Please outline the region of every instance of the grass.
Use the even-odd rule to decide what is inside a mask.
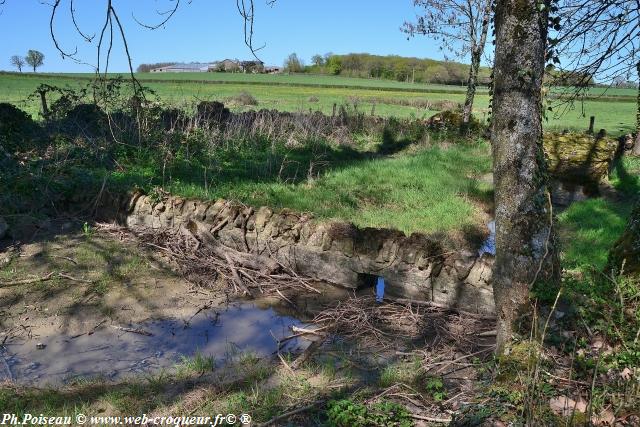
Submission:
[[[229,73],[220,72],[210,73],[190,73],[135,73],[136,78],[143,81],[191,81],[225,83],[236,83],[309,86],[332,87],[340,86],[345,87],[380,89],[393,89],[413,91],[436,92],[440,91],[448,93],[460,92],[466,93],[466,86],[429,83],[415,83],[376,78],[366,78],[307,73],[257,74]],[[581,92],[589,96],[616,96],[633,97],[637,96],[637,90],[633,88],[621,88],[593,87]],[[94,73],[58,73],[52,74],[42,73],[46,76],[61,76],[71,78],[94,78]],[[554,87],[553,91],[558,93],[573,90],[573,88]],[[129,77],[129,73],[109,73],[110,77]],[[480,94],[486,94],[489,90],[483,86],[479,86],[476,92]],[[26,78],[33,74],[24,74]]]
[[[609,203],[602,199],[591,199],[573,204],[559,216],[560,234],[563,244],[563,263],[565,268],[581,270],[593,269],[602,270],[606,264],[609,250],[622,233],[625,227],[632,208],[630,203]]]
[[[144,82],[155,81],[174,81],[209,82],[225,84],[252,84],[319,87],[367,88],[384,90],[391,89],[414,91],[466,92],[466,86],[440,84],[403,82],[385,79],[365,78],[311,74],[251,74],[218,72],[214,73],[201,73],[135,73],[136,78]],[[46,74],[41,75],[69,78],[82,78],[89,79],[94,77],[94,73],[64,73]],[[109,73],[110,77],[129,77],[129,73]],[[479,87],[478,92],[487,92],[487,88]],[[27,73],[20,77],[35,77]]]
[[[247,160],[239,155],[229,156],[218,175],[208,174],[210,182],[205,189],[203,171],[179,168],[173,173],[171,182],[165,187],[170,193],[186,197],[205,199],[224,198],[238,200],[251,206],[269,206],[273,208],[288,208],[301,212],[313,212],[318,218],[350,221],[359,226],[396,228],[406,232],[446,232],[477,224],[475,199],[487,199],[491,189],[477,182],[475,178],[489,172],[491,166],[488,143],[461,143],[445,148],[436,146],[420,149],[415,153],[389,158],[374,158],[334,163],[330,169],[315,179],[306,179],[293,183],[284,182],[271,175],[262,178],[248,167]],[[159,178],[153,167],[140,170],[128,167],[128,171],[114,177],[127,185],[148,185]],[[305,176],[308,163],[302,163],[298,175]]]
[[[206,356],[198,352],[197,352],[195,356],[191,357],[182,356],[181,362],[176,366],[177,376],[180,377],[186,377],[192,374],[197,374],[201,375],[207,372],[213,371],[215,367],[215,359],[210,356]]]
[[[333,76],[293,75],[264,75],[217,73],[196,73],[198,79],[210,81],[208,85],[189,80],[195,78],[192,73],[154,74],[143,74],[145,86],[152,88],[164,102],[188,108],[198,100],[225,100],[246,91],[258,101],[257,106],[236,105],[235,111],[251,108],[277,109],[283,111],[319,111],[331,115],[334,105],[352,104],[353,97],[357,97],[359,110],[368,114],[375,108],[375,115],[401,117],[428,118],[436,112],[412,106],[398,105],[398,101],[416,100],[443,101],[464,102],[464,88],[456,86],[432,85],[423,85],[372,79],[362,79]],[[607,100],[587,100],[568,108],[558,108],[559,117],[551,114],[544,126],[550,129],[587,129],[590,115],[596,116],[596,128],[606,128],[613,135],[631,132],[635,121],[636,106],[635,100],[627,96],[632,90],[617,89],[606,92]],[[0,73],[0,102],[9,102],[19,105],[35,117],[38,113],[38,100],[24,101],[41,83],[64,87],[78,87],[87,83],[89,75],[49,75],[35,76],[10,73]],[[475,115],[486,121],[490,99],[486,91],[480,91],[476,97]],[[603,89],[593,88],[593,94],[601,94]],[[625,96],[617,101],[614,96]],[[308,101],[312,97],[319,101]],[[73,79],[78,76],[84,79]]]
[[[586,272],[595,269],[601,271],[606,265],[609,250],[622,233],[626,225],[633,206],[633,200],[640,195],[640,158],[625,157],[616,164],[610,179],[611,184],[627,199],[616,202],[608,201],[602,198],[592,199],[574,203],[565,211],[559,214],[560,236],[564,250],[562,255],[565,268],[573,269]]]

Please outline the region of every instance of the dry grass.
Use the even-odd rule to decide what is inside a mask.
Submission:
[[[238,94],[234,96],[226,98],[225,102],[232,106],[254,106],[258,105],[258,100],[253,96],[249,92],[243,91]]]

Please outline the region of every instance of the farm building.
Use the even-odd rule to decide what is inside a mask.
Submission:
[[[264,67],[264,73],[271,74],[278,74],[282,72],[282,68],[277,66],[268,66]]]
[[[236,60],[226,59],[224,60],[215,62],[210,64],[207,71],[212,72],[241,72],[241,63]]]
[[[180,72],[205,72],[209,70],[210,64],[195,63],[190,63],[188,64],[175,64],[168,66],[156,68],[151,70],[151,72],[173,72],[171,73]]]
[[[241,61],[229,59],[207,63],[180,63],[151,69],[150,72],[157,73],[163,72],[167,73],[188,72],[226,72],[261,73],[277,73],[281,71],[279,67],[265,67],[263,62],[255,60]]]

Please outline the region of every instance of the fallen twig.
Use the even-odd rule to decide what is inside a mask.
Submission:
[[[473,313],[448,306],[443,304],[439,304],[431,301],[426,301],[409,299],[399,298],[393,299],[384,297],[384,300],[397,303],[404,304],[411,304],[415,305],[431,307],[455,312],[465,316],[477,319],[488,320],[494,320],[496,319],[495,315],[489,315],[477,313]]]
[[[62,273],[58,273],[58,277],[64,278],[72,281],[90,284],[93,283],[92,281],[83,279],[79,279],[69,275]]]
[[[442,423],[444,424],[449,423],[453,420],[450,418],[439,418],[426,416],[415,414],[409,413],[408,415],[412,418],[425,421],[438,423]]]
[[[185,324],[184,328],[186,329],[190,324],[191,320],[193,320],[193,318],[203,311],[208,309],[212,307],[208,304],[206,304],[202,306],[198,308],[198,309],[188,320],[184,322]]]
[[[132,328],[119,326],[115,325],[111,325],[112,328],[122,331],[127,332],[133,333],[146,336],[153,336],[153,334],[147,331],[140,328]]]
[[[13,374],[11,370],[10,366],[6,361],[3,355],[4,352],[1,348],[0,351],[0,360],[2,361],[6,371],[8,375],[9,381],[13,382],[14,380]]]
[[[0,287],[5,287],[21,285],[28,284],[37,283],[45,281],[52,279],[54,273],[52,272],[51,272],[46,275],[42,277],[30,279],[26,279],[4,282],[0,282]]]
[[[12,281],[4,282],[0,282],[0,287],[7,287],[21,285],[37,283],[47,281],[57,277],[62,278],[69,280],[78,282],[91,284],[93,282],[88,280],[83,279],[79,279],[64,273],[60,273],[54,274],[54,272],[51,272],[46,275],[41,277],[29,279],[24,279]]]
[[[288,298],[281,293],[279,289],[276,289],[277,294],[285,301],[294,308],[296,308],[295,304]]]
[[[262,295],[279,297],[291,304],[291,300],[287,301],[284,291],[289,290],[320,292],[299,276],[268,256],[241,252],[223,245],[202,223],[192,221],[178,231],[172,230],[141,230],[133,231],[125,228],[109,229],[111,233],[119,232],[131,238],[135,238],[143,244],[161,250],[171,258],[175,266],[189,282],[202,287],[212,287],[217,277],[223,277],[225,285],[250,295],[258,291]],[[201,242],[194,246],[193,242]],[[276,272],[282,270],[281,274]]]
[[[224,218],[224,219],[209,231],[211,232],[209,233],[214,234],[225,226],[228,222],[228,218]]]
[[[443,365],[436,372],[436,373],[440,372],[445,368],[455,363],[460,362],[460,361],[493,350],[493,348],[485,348],[485,349],[469,354],[467,354],[450,361],[445,361],[436,363],[430,366],[434,367],[438,365]]]
[[[55,258],[63,259],[68,261],[76,265],[79,263],[73,259],[69,257],[63,256],[53,255],[49,255],[50,257]]]
[[[256,427],[266,427],[272,425],[277,422],[285,419],[297,414],[307,411],[324,402],[324,400],[318,400],[302,407],[289,411],[277,416],[266,422],[261,424],[257,424]]]
[[[291,368],[294,370],[299,368],[302,364],[306,362],[313,353],[320,348],[324,341],[325,340],[319,340],[317,341],[313,341],[303,352],[291,365]]]
[[[309,329],[303,328],[293,325],[292,327],[291,325],[291,330],[300,334],[300,335],[307,334],[312,334],[320,336],[324,336],[326,334],[321,334],[320,331],[325,330],[329,327],[327,326],[321,327],[314,329]]]
[[[228,266],[231,271],[233,280],[236,285],[242,290],[244,294],[252,298],[253,296],[248,288],[244,283],[240,277],[235,266],[233,261],[229,255],[225,253],[225,258],[228,264]]]

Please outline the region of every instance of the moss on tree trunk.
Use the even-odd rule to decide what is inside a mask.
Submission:
[[[553,232],[550,219],[550,207],[547,189],[547,176],[542,143],[542,82],[544,71],[548,13],[546,7],[541,9],[539,0],[497,0],[495,13],[496,43],[492,129],[496,214],[496,258],[493,280],[494,294],[498,319],[498,353],[504,352],[508,347],[522,314],[530,313],[531,305],[529,299],[530,288],[536,280],[556,280],[558,275]]]

